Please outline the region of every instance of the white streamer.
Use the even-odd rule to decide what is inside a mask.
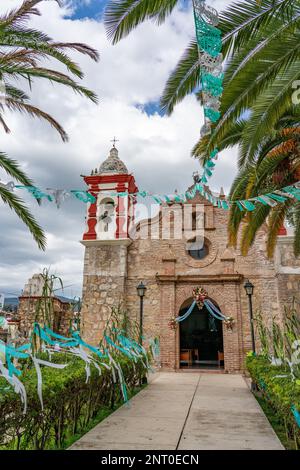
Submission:
[[[3,376],[13,387],[15,392],[20,395],[21,401],[24,405],[23,412],[23,414],[26,414],[27,410],[27,395],[26,390],[23,384],[22,383],[15,375],[11,376],[10,377],[8,369],[4,366],[4,365],[0,359],[0,376]]]
[[[44,409],[43,405],[42,388],[42,375],[40,365],[44,365],[50,367],[58,369],[62,369],[66,367],[68,364],[61,364],[51,363],[51,362],[36,358],[35,356],[31,356],[32,359],[36,370],[38,383],[37,384],[37,389],[39,398],[41,405],[42,410]]]

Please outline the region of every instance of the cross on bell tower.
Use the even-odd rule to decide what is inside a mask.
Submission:
[[[115,135],[114,138],[110,141],[113,142],[113,147],[116,148],[115,146],[116,142],[120,142],[118,141],[120,140],[116,139]]]

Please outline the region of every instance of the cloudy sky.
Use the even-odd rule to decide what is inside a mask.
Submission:
[[[183,1],[164,25],[158,27],[150,22],[143,24],[116,46],[112,46],[107,40],[102,17],[106,0],[71,0],[61,9],[53,2],[44,2],[39,6],[42,16],[32,19],[31,25],[44,31],[57,41],[84,42],[100,51],[100,63],[95,63],[75,52],[73,56],[85,72],[84,85],[94,90],[100,96],[98,106],[60,86],[36,81],[32,91],[32,102],[54,116],[68,132],[70,139],[69,143],[62,143],[58,134],[45,123],[15,114],[6,113],[6,118],[12,131],[10,135],[1,134],[1,151],[18,160],[40,188],[84,188],[80,174],[88,174],[105,159],[110,149],[112,137],[117,135],[119,155],[136,178],[139,188],[155,192],[170,193],[177,189],[183,192],[192,182],[192,174],[200,165],[190,157],[191,150],[198,138],[203,119],[203,113],[194,96],[190,96],[178,106],[171,117],[162,116],[158,111],[158,101],[167,78],[194,33],[193,19],[190,1]],[[26,201],[47,234],[47,249],[44,253],[38,249],[28,231],[13,213],[0,201],[0,292],[18,294],[29,277],[46,266],[64,279],[65,295],[73,296],[80,294],[81,289],[84,247],[78,242],[82,238],[86,206],[79,201],[70,199],[58,210],[53,204],[45,203],[39,208],[34,200],[24,194]],[[236,171],[236,156],[234,151],[225,151],[221,155],[211,183],[211,188],[217,191],[223,186],[227,191]],[[19,4],[22,0],[1,0],[0,13]],[[210,4],[220,9],[229,4],[228,0],[209,0]],[[0,179],[7,181],[7,177],[0,173]]]

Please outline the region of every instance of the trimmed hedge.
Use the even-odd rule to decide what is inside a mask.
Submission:
[[[121,394],[119,383],[113,385],[111,372],[104,367],[100,376],[95,367],[91,365],[91,377],[86,384],[85,362],[78,358],[68,359],[68,366],[61,370],[42,366],[43,386],[43,394],[44,410],[42,411],[37,392],[36,369],[29,368],[25,369],[22,375],[22,382],[25,386],[27,392],[28,406],[27,413],[23,415],[23,406],[19,397],[7,383],[4,378],[0,378],[0,448],[5,449],[27,450],[32,449],[37,450],[58,448],[63,448],[65,442],[85,429],[103,409],[112,408],[123,400]],[[118,361],[121,366],[129,393],[133,391],[145,374],[145,370],[142,363],[135,364],[127,359],[118,357]],[[62,358],[56,357],[56,362],[65,363],[65,354]]]
[[[285,378],[278,378],[277,375],[289,375],[289,370],[283,366],[272,366],[267,358],[260,356],[248,356],[246,360],[246,366],[254,383],[255,383],[265,399],[269,402],[277,416],[285,427],[287,438],[293,438],[297,449],[300,445],[300,429],[297,424],[292,411],[293,406],[300,412],[300,386],[293,382],[289,377]]]

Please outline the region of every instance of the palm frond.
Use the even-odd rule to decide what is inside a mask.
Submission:
[[[284,21],[289,21],[292,17],[295,10],[298,6],[294,0],[263,0],[258,3],[257,0],[244,0],[241,2],[236,2],[229,5],[224,11],[220,13],[220,22],[218,27],[222,30],[223,36],[224,52],[226,53],[233,50],[237,51],[248,43],[255,35],[259,34],[259,31],[265,27],[276,18],[280,17]]]
[[[61,137],[64,142],[68,142],[68,135],[56,120],[52,116],[36,107],[24,102],[13,99],[7,98],[6,101],[6,105],[9,110],[14,110],[18,111],[22,113],[26,113],[33,117],[37,117],[41,119],[46,120],[53,128],[57,130]]]
[[[291,92],[293,83],[300,78],[299,66],[300,62],[296,61],[283,74],[279,75],[269,87],[264,92],[260,94],[252,108],[252,113],[251,118],[245,128],[242,145],[243,159],[242,164],[247,161],[252,162],[256,151],[262,140],[265,136],[272,133],[278,120],[292,104],[292,99]]]
[[[155,19],[158,24],[162,23],[168,15],[172,12],[178,1],[179,0],[109,0],[105,10],[104,20],[108,37],[115,43],[127,35],[136,27],[147,19]]]
[[[241,252],[243,256],[247,255],[250,248],[253,244],[256,235],[258,231],[262,226],[265,222],[270,212],[271,207],[259,204],[253,212],[247,214],[248,220],[247,224],[244,229],[240,243]]]
[[[200,69],[198,57],[198,48],[196,40],[193,40],[188,46],[181,59],[174,70],[169,77],[161,98],[161,108],[169,115],[173,112],[175,105],[183,99],[188,94],[194,91],[195,87],[199,85],[200,77]]]
[[[0,152],[0,168],[4,170],[6,173],[19,182],[24,185],[28,186],[32,186],[33,182],[25,173],[20,167],[20,166],[16,160],[12,159],[2,152]]]

